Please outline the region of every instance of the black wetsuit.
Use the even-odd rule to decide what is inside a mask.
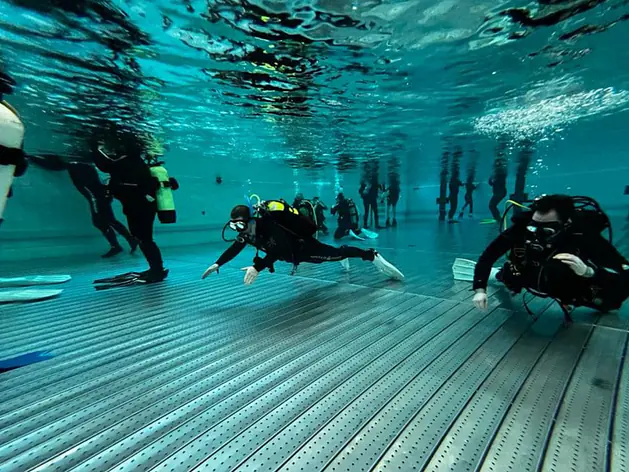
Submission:
[[[458,198],[461,186],[463,185],[460,180],[456,179],[457,180],[451,180],[449,184],[449,195],[450,209],[448,215],[448,220],[453,220],[454,216],[456,213],[458,206]]]
[[[112,208],[110,199],[106,196],[106,186],[102,183],[95,167],[89,164],[77,162],[72,162],[67,165],[68,173],[73,183],[77,189],[86,199],[89,202],[93,225],[102,232],[112,248],[120,248],[115,232],[116,231],[126,239],[133,249],[137,244],[133,237],[124,225],[116,219]]]
[[[496,277],[512,291],[518,293],[523,289],[530,289],[557,299],[565,305],[584,306],[603,311],[617,309],[629,296],[629,270],[622,267],[629,264],[628,260],[620,254],[613,245],[599,233],[591,234],[587,230],[587,224],[578,224],[552,249],[540,254],[531,250],[525,242],[530,236],[526,228],[531,220],[531,214],[527,213],[514,218],[514,225],[505,231],[488,246],[479,259],[475,269],[473,289],[486,289],[492,267],[501,256],[508,252],[508,260]],[[577,276],[566,264],[552,257],[559,253],[566,253],[578,256],[585,263],[594,269],[594,276],[590,278]]]
[[[151,272],[157,274],[164,271],[161,253],[153,238],[153,226],[157,211],[156,193],[157,189],[157,183],[151,175],[149,167],[140,155],[133,154],[116,161],[108,159],[96,151],[94,161],[102,172],[110,174],[109,190],[113,196],[121,202],[124,214],[126,215],[130,232],[140,242],[140,247],[150,267]]]
[[[318,226],[318,230],[324,233],[324,234],[328,234],[328,229],[325,223],[326,218],[324,212],[328,208],[325,204],[320,201],[315,201],[314,206],[317,224]]]
[[[501,215],[498,209],[498,204],[507,196],[506,176],[505,174],[499,173],[489,180],[489,184],[493,189],[493,195],[490,201],[489,206],[490,211],[493,217],[497,221],[501,221]]]
[[[473,213],[473,209],[474,205],[473,200],[473,193],[477,186],[470,182],[465,183],[466,192],[464,197],[465,203],[462,209],[461,208],[460,216],[462,216],[466,208],[469,206],[469,214],[472,215]]]
[[[345,199],[341,199],[331,210],[331,214],[334,215],[338,214],[338,226],[334,234],[334,239],[340,239],[348,235],[351,229],[356,233],[361,232],[357,221],[352,221],[349,200]]]
[[[372,250],[366,250],[348,246],[334,247],[320,242],[313,237],[301,238],[297,236],[275,223],[271,217],[261,217],[256,219],[255,237],[245,234],[239,235],[237,239],[219,258],[215,263],[221,266],[232,260],[249,244],[264,252],[266,256],[262,258],[255,255],[253,267],[259,272],[267,268],[273,273],[275,261],[283,261],[297,265],[301,263],[319,263],[331,261],[338,261],[348,258],[359,258],[369,261],[373,261],[376,253]]]

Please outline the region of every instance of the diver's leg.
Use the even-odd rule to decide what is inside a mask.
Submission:
[[[491,199],[489,203],[489,208],[493,218],[498,222],[500,221],[501,217],[497,206],[500,201],[500,199],[494,194]]]
[[[131,253],[134,253],[138,246],[138,242],[124,224],[117,220],[114,214],[111,204],[108,200],[98,201],[97,205],[98,211],[106,220],[109,227],[114,229],[117,233],[123,236],[126,240],[131,248]]]
[[[454,195],[450,195],[450,209],[448,215],[448,219],[452,221],[456,212],[458,205],[458,196]]]
[[[143,196],[132,201],[123,202],[128,221],[130,232],[139,242],[140,248],[144,255],[149,265],[150,272],[156,274],[160,274],[164,272],[163,262],[160,250],[153,239],[153,225],[157,211],[156,204],[146,201]]]
[[[369,261],[373,261],[376,254],[374,250],[364,250],[356,247],[348,246],[335,247],[325,244],[313,239],[307,242],[303,248],[302,254],[300,258],[300,262],[319,263],[334,261],[340,261],[349,258],[360,258]]]
[[[345,227],[337,227],[337,228],[334,234],[334,239],[337,240],[341,239],[349,234],[349,229]]]
[[[381,227],[379,223],[379,219],[378,204],[377,200],[373,200],[375,201],[372,201],[372,206],[374,217],[374,224],[377,229],[380,229]]]
[[[110,250],[101,256],[104,258],[108,258],[113,257],[119,254],[123,251],[117,239],[116,234],[112,227],[110,225],[106,214],[101,213],[99,210],[99,206],[90,198],[88,200],[92,217],[93,226],[101,232],[107,240],[110,246]]]

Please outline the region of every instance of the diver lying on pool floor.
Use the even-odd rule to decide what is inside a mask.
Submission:
[[[488,305],[486,290],[493,264],[508,251],[508,260],[496,275],[496,279],[513,292],[518,293],[525,289],[536,295],[553,298],[560,303],[569,321],[568,306],[585,306],[604,312],[620,308],[622,304],[629,296],[629,263],[601,233],[606,229],[612,230],[609,219],[594,200],[587,197],[572,197],[564,195],[548,195],[535,200],[528,210],[513,217],[513,225],[500,234],[484,251],[475,268],[473,289],[476,293],[473,300],[477,308],[486,309]]]
[[[274,273],[274,262],[281,261],[292,263],[295,269],[301,262],[318,263],[333,261],[339,261],[348,270],[348,258],[359,258],[363,260],[373,262],[377,269],[392,279],[402,280],[404,276],[398,269],[388,262],[373,249],[364,250],[359,248],[347,246],[335,247],[321,243],[314,237],[316,226],[282,200],[274,200],[257,203],[256,207],[240,205],[233,208],[228,226],[239,234],[231,246],[203,274],[205,278],[238,255],[248,244],[267,254],[263,259],[256,254],[252,265],[241,270],[247,271],[243,282],[248,285],[254,282],[260,272],[266,268]]]

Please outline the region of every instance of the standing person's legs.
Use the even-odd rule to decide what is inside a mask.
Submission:
[[[149,265],[150,271],[163,272],[163,262],[161,252],[153,239],[153,226],[157,210],[156,202],[148,202],[142,196],[137,199],[122,201],[124,211],[127,217],[130,232],[139,242],[140,247]]]
[[[379,219],[378,202],[375,198],[372,202],[372,206],[374,218],[374,225],[376,228],[380,228]]]

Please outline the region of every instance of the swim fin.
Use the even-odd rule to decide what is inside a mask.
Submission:
[[[476,261],[466,260],[468,259],[457,258],[453,264],[452,269],[454,280],[470,282],[474,282],[474,273],[476,265]],[[491,269],[489,281],[492,282],[496,282],[496,275],[500,269],[495,267]]]
[[[12,358],[8,359],[0,360],[0,373],[6,372],[11,370],[29,365],[35,363],[47,360],[52,358],[55,356],[53,354],[47,351],[37,351],[30,353],[25,354]]]
[[[135,279],[142,275],[141,273],[137,272],[127,272],[129,273],[122,274],[112,277],[94,280],[93,284],[100,284],[115,283]]]
[[[357,235],[353,230],[349,230],[349,232],[350,236],[357,240],[364,241],[365,239]]]
[[[60,289],[53,290],[51,289],[18,289],[16,290],[4,290],[0,291],[0,303],[14,303],[38,301],[54,298],[64,291]]]
[[[375,239],[378,238],[378,233],[372,232],[367,230],[363,228],[362,230],[361,228],[361,234],[364,234],[367,238],[371,239]]]
[[[101,279],[94,282],[97,291],[120,287],[136,285],[143,285],[155,283],[163,281],[168,275],[169,271],[166,269],[160,274],[153,273],[149,270],[141,273],[132,272],[108,279]]]
[[[21,287],[43,285],[61,284],[67,282],[72,279],[70,275],[44,275],[40,276],[29,276],[9,278],[0,278],[0,288],[17,287]]]

